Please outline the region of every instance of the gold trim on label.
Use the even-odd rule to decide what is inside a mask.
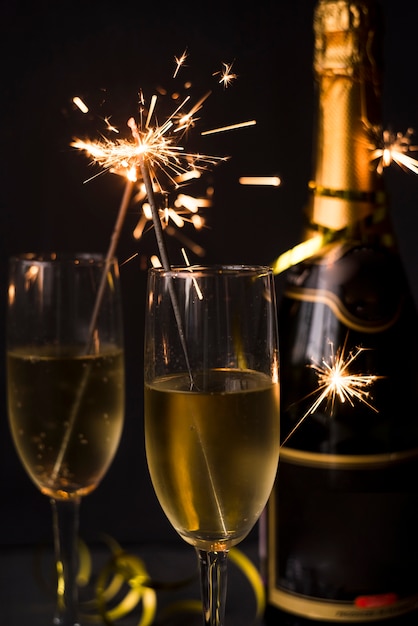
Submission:
[[[327,619],[336,622],[352,623],[368,621],[372,622],[378,619],[382,619],[399,616],[413,609],[417,606],[418,596],[412,596],[383,606],[365,608],[357,607],[354,603],[348,602],[333,602],[325,600],[319,600],[293,594],[274,588],[269,590],[272,604],[285,611],[307,618],[320,620]]]
[[[320,466],[329,468],[333,467],[339,469],[359,469],[390,465],[407,461],[411,459],[418,458],[418,448],[402,451],[365,455],[352,455],[326,454],[306,451],[290,448],[283,446],[280,451],[280,461],[284,461],[295,464],[308,466],[309,467]]]
[[[379,333],[383,332],[389,328],[396,322],[399,317],[401,309],[401,304],[394,316],[390,319],[377,325],[376,322],[368,322],[364,320],[360,320],[351,314],[344,306],[341,301],[333,292],[325,290],[289,288],[285,292],[285,296],[294,300],[309,302],[319,302],[328,306],[332,311],[338,320],[344,324],[349,328],[358,331],[362,331],[370,333]]]
[[[360,189],[342,189],[326,187],[318,185],[316,181],[310,181],[308,185],[314,196],[335,198],[345,200],[351,202],[367,202],[373,204],[373,213],[374,213],[376,205],[380,205],[385,206],[385,194],[383,190],[369,189],[371,190],[364,191]]]

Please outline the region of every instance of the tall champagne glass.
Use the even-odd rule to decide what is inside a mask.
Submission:
[[[205,267],[195,266],[190,268],[150,269],[148,280],[145,337],[145,436],[147,460],[154,489],[165,514],[179,535],[196,549],[200,567],[204,625],[221,626],[224,622],[228,550],[244,539],[256,523],[268,499],[276,474],[279,452],[279,370],[275,299],[272,273],[270,268],[242,266]]]
[[[23,466],[38,489],[50,499],[52,505],[57,574],[57,604],[53,624],[57,626],[79,626],[76,583],[79,507],[81,499],[97,487],[111,464],[120,440],[124,417],[124,357],[119,274],[116,260],[107,261],[99,255],[45,255],[26,254],[10,258],[7,327],[7,381],[9,422],[14,443]]]

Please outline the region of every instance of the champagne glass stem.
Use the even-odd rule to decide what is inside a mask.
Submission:
[[[199,562],[201,591],[203,610],[204,626],[224,626],[224,621],[227,584],[227,565],[228,551],[218,551],[208,552],[201,550],[197,550]]]
[[[80,626],[78,615],[78,594],[76,581],[78,566],[78,535],[80,498],[65,500],[59,500],[51,499],[53,518],[53,523],[55,558],[57,574],[57,599],[56,610],[53,622],[54,626]]]

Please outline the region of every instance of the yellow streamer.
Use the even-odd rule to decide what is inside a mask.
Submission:
[[[143,612],[139,624],[143,626],[149,626],[153,622],[156,612],[157,604],[156,591],[149,586],[150,579],[143,560],[136,556],[125,553],[121,550],[119,545],[115,542],[113,546],[115,553],[106,566],[102,570],[97,580],[96,591],[97,603],[99,614],[106,624],[110,624],[132,612],[142,600]],[[128,585],[128,591],[120,601],[114,607],[109,607],[109,603],[115,598],[116,594],[121,590],[123,585]]]
[[[242,552],[236,548],[230,549],[229,558],[241,570],[248,580],[252,588],[256,601],[256,619],[261,618],[264,613],[266,601],[264,584],[259,572],[250,559]]]
[[[137,626],[152,626],[157,615],[157,592],[173,590],[184,588],[197,580],[197,572],[182,580],[162,582],[151,579],[144,561],[139,556],[127,553],[116,540],[108,536],[103,537],[110,550],[110,558],[98,573],[95,585],[95,597],[82,603],[82,619],[89,623],[115,626],[118,621],[137,610],[139,615]],[[241,572],[250,585],[256,601],[255,620],[260,619],[264,612],[266,603],[264,585],[258,569],[246,555],[237,548],[232,548],[229,553],[229,559]],[[79,560],[80,564],[77,579],[78,585],[85,586],[92,582],[92,558],[88,546],[80,539],[79,544]],[[186,599],[173,602],[162,609],[160,619],[178,613],[200,613],[202,609],[201,601],[197,599]]]
[[[92,561],[90,552],[88,547],[83,540],[79,539],[78,541],[79,559],[79,569],[77,575],[77,586],[83,587],[87,585],[91,577],[92,569]]]
[[[173,615],[177,613],[195,613],[202,614],[202,602],[199,600],[190,600],[185,600],[174,602],[172,603],[163,610],[162,614],[164,617]]]

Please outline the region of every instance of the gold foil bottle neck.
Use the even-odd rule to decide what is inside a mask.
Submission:
[[[370,28],[369,21],[369,6],[364,2],[352,2],[344,0],[330,1],[324,0],[318,3],[314,16],[315,45],[314,68],[318,74],[329,73],[353,75],[356,71],[364,66],[365,59],[364,55],[369,53],[369,42],[373,37],[373,32]]]
[[[377,43],[375,35],[377,15],[372,3],[365,0],[350,1],[344,0],[319,0],[314,15],[315,46],[314,69],[318,90],[317,137],[315,183],[311,207],[311,222],[325,228],[338,231],[364,219],[376,210],[375,193],[382,187],[371,162],[372,144],[371,129],[380,124],[380,77],[376,60]]]

